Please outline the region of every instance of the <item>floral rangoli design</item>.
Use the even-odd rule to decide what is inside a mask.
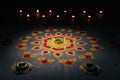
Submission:
[[[72,66],[74,65],[76,61],[81,60],[91,60],[95,59],[94,54],[94,52],[98,51],[103,50],[103,46],[102,48],[101,45],[97,44],[99,38],[98,38],[91,36],[87,36],[88,34],[86,30],[82,31],[75,31],[70,28],[68,28],[56,29],[51,27],[43,31],[38,30],[36,31],[32,31],[30,36],[24,36],[20,38],[20,43],[18,43],[16,47],[17,49],[22,51],[23,55],[22,54],[22,58],[26,59],[30,59],[34,58],[37,61],[42,65],[50,64],[57,61],[56,59],[60,60],[58,62],[61,64],[68,66]],[[86,49],[86,46],[90,45],[89,49]],[[53,57],[48,57],[48,56],[52,56]],[[83,41],[86,40],[88,41]],[[85,54],[80,54],[83,53]],[[69,56],[69,60],[68,58]]]

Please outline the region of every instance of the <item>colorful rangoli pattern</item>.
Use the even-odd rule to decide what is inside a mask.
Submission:
[[[78,57],[82,60],[91,60],[95,59],[92,53],[93,52],[87,52],[83,55],[81,55]]]
[[[50,51],[48,50],[42,50],[41,55],[46,55],[50,54]]]
[[[23,58],[36,58],[38,56],[35,54],[33,54],[29,51],[25,51],[23,54]]]
[[[75,56],[75,52],[73,51],[66,51],[66,54],[70,56]]]
[[[60,60],[60,63],[64,64],[68,66],[72,66],[77,60],[76,58],[69,58],[71,59],[66,60],[68,59],[64,59]]]
[[[15,47],[21,50],[26,50],[27,48],[27,44],[26,43],[22,43],[20,44]]]
[[[60,61],[57,61],[61,64],[68,66],[73,66],[77,60],[93,60],[95,59],[94,54],[94,52],[98,51],[103,50],[103,46],[102,48],[97,42],[100,39],[92,36],[88,36],[88,35],[87,31],[75,31],[69,28],[57,29],[51,27],[43,31],[33,31],[30,36],[25,36],[20,38],[20,43],[15,47],[18,49],[22,51],[23,53],[22,58],[26,59],[30,59],[34,58],[35,59],[42,65],[51,64],[49,63],[57,62],[56,58],[57,59]],[[89,45],[91,47],[88,49],[85,48],[87,47],[84,47]],[[49,55],[54,57],[48,57]],[[86,39],[88,41],[83,41]],[[85,54],[80,54],[83,53]],[[74,37],[73,35],[74,33]],[[69,56],[69,60],[68,58]],[[62,57],[63,56],[65,57]]]
[[[53,55],[55,58],[58,58],[62,56],[62,53],[60,52],[54,52]]]
[[[54,59],[48,59],[44,57],[40,57],[36,59],[43,65],[48,64],[55,62],[54,61]]]

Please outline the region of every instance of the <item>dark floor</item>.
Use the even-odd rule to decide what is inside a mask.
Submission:
[[[36,59],[24,59],[22,58],[22,54],[24,51],[19,50],[15,47],[19,42],[20,44],[20,37],[27,35],[29,35],[30,36],[32,31],[38,30],[38,29],[34,28],[35,25],[15,25],[13,26],[9,25],[7,26],[0,26],[4,29],[0,29],[0,44],[1,42],[0,48],[1,55],[0,58],[0,76],[0,80],[7,80],[11,79],[20,80],[34,80],[32,79],[39,80],[74,80],[98,80],[119,80],[120,78],[119,74],[120,72],[119,65],[120,67],[119,60],[120,62],[119,54],[120,52],[119,47],[114,48],[110,48],[106,43],[110,40],[116,40],[118,44],[120,43],[119,30],[119,26],[113,25],[115,26],[97,25],[85,25],[85,29],[87,32],[89,37],[90,36],[91,36],[99,38],[99,42],[98,40],[97,44],[101,45],[104,49],[100,51],[94,52],[93,53],[95,60],[82,60],[78,59],[78,56],[84,54],[84,52],[82,52],[74,51],[76,52],[76,56],[73,57],[77,59],[77,62],[71,67],[61,64],[57,62],[62,58],[59,58],[57,59],[52,56],[52,51],[47,57],[47,55],[44,57],[50,58],[54,58],[55,60],[55,62],[51,64],[45,65],[40,65],[40,63]],[[15,63],[20,61],[26,61],[31,63],[35,66],[31,69],[33,70],[27,74],[20,75],[16,75],[16,74],[12,72],[12,68],[10,67]],[[100,66],[100,67],[102,71],[98,76],[87,75],[80,69],[80,65],[84,62],[87,62],[94,63]],[[70,28],[74,31],[72,33],[74,38],[76,36],[74,33],[74,32],[79,30],[78,29],[76,25],[67,26],[65,25],[59,26],[61,25],[44,25],[43,28],[39,29],[40,30],[42,30],[44,33],[41,35],[44,36],[45,32],[44,32],[47,28],[52,27],[57,28],[55,29],[59,30],[66,27]],[[4,46],[2,45],[2,41],[6,39],[7,38],[11,38],[13,42],[12,44],[8,46]],[[30,50],[32,53],[33,52],[39,56],[39,51],[32,51],[30,49],[31,47],[32,46],[28,43],[29,45],[27,50]],[[72,58],[69,56],[67,56],[66,57],[65,52],[62,53],[65,54],[61,57],[67,59]],[[86,37],[84,37],[80,36],[82,37],[82,41],[87,41],[85,42],[89,43],[86,39]],[[89,48],[89,45],[84,48],[86,48],[88,52],[89,51],[88,46]],[[34,37],[31,37],[33,38],[29,41],[34,40]],[[51,31],[50,33],[54,35],[53,31],[52,33]],[[67,33],[68,32],[63,32],[63,34]]]

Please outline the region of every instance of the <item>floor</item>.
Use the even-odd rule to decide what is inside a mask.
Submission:
[[[35,25],[12,25],[10,26],[0,26],[2,28],[0,31],[0,54],[1,52],[0,57],[0,80],[7,80],[11,79],[20,80],[62,80],[119,80],[120,78],[119,74],[120,72],[120,68],[119,70],[120,64],[119,60],[120,61],[119,55],[120,57],[120,51],[119,47],[113,48],[112,48],[107,45],[107,41],[113,40],[113,39],[117,41],[118,45],[120,43],[119,30],[119,26],[115,25],[116,26],[98,25],[85,25],[84,28],[85,29],[77,27],[77,25],[65,26],[67,25],[42,25],[42,27],[38,29],[39,28],[35,28]],[[34,41],[34,36],[31,35],[32,31],[43,31],[43,34],[40,35],[45,37],[46,32],[44,31],[49,28],[52,27],[58,30],[59,31],[64,28],[69,28],[73,30],[72,34],[72,38],[77,36],[82,37],[82,40],[80,40],[89,44],[84,47],[86,50],[87,51],[82,51],[72,50],[75,51],[75,56],[69,56],[65,54],[66,50],[62,52],[63,54],[60,58],[56,58],[52,55],[54,51],[49,50],[51,51],[49,55],[42,56],[48,58],[52,58],[56,61],[54,62],[49,64],[43,65],[39,64],[41,63],[37,61],[37,58],[31,59],[22,58],[23,52],[25,52],[24,50],[20,50],[15,47],[20,43],[21,43],[20,38],[24,36],[32,36],[31,40],[27,42],[28,46],[27,51],[31,51],[33,53],[37,54],[37,57],[41,57],[40,52],[42,51],[32,51],[30,48],[34,46],[28,43],[31,41]],[[85,52],[91,51],[89,50],[91,44],[86,38],[89,36],[96,37],[100,39],[96,43],[103,47],[103,50],[97,51],[92,51],[95,58],[94,60],[80,60],[78,56],[85,54]],[[12,68],[11,67],[12,65],[20,61],[25,61],[30,62],[33,66],[32,71],[26,74],[20,75],[15,74]],[[95,76],[91,75],[87,75],[80,69],[80,65],[85,62],[93,63],[99,65],[102,71],[99,75]],[[70,58],[74,58],[78,60],[71,66],[68,66],[60,63],[58,62],[62,59],[68,59]],[[2,42],[7,38],[13,39],[12,40],[12,44],[7,46],[3,45],[2,46]],[[83,30],[87,31],[87,35],[85,36],[83,36],[75,34],[76,31],[81,31]],[[55,35],[55,32],[49,32],[53,35]],[[60,32],[64,34],[70,33],[68,32]],[[82,27],[81,24],[80,27]]]

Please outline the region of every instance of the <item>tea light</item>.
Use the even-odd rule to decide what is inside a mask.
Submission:
[[[20,10],[18,11],[21,13],[24,11]]]
[[[92,18],[90,17],[92,16],[88,15],[88,19]]]
[[[29,16],[31,15],[27,14],[27,18],[31,17]]]
[[[74,14],[73,16],[72,14],[72,18],[75,18]]]
[[[42,14],[42,18],[45,18],[47,16],[43,15]]]
[[[100,10],[98,16],[99,14],[99,18],[102,18],[103,14],[103,12],[104,11]]]
[[[19,15],[22,16],[23,15],[23,11],[21,10],[19,10]]]
[[[36,18],[39,18],[40,16],[40,12],[38,8],[36,11]]]
[[[38,8],[36,11],[36,13],[39,13],[40,12]]]
[[[27,14],[26,18],[27,16],[26,20],[27,18],[27,23],[31,22],[30,21],[30,14]]]
[[[91,15],[88,15],[88,24],[91,20]]]
[[[49,10],[49,13],[48,13],[51,18],[52,15],[52,10]]]
[[[85,14],[86,12],[84,9],[83,13]]]
[[[52,10],[49,10],[49,13],[52,13]]]
[[[102,14],[103,12],[104,11],[100,10],[99,13]]]
[[[65,11],[64,9],[64,13],[67,13],[66,9]]]
[[[61,16],[59,15],[55,16],[58,18]]]

